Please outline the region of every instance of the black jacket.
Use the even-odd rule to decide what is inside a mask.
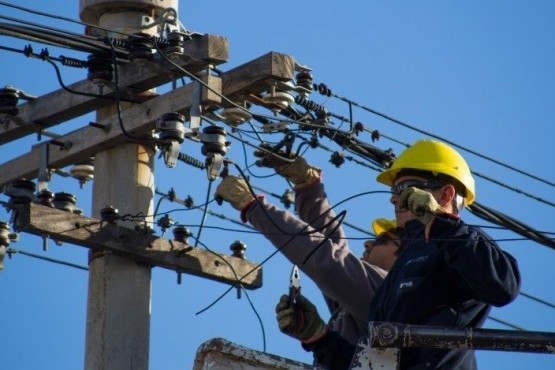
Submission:
[[[378,290],[370,307],[369,321],[386,321],[419,325],[431,325],[457,327],[480,327],[486,319],[492,305],[503,306],[515,299],[520,289],[520,274],[515,259],[504,251],[480,228],[467,225],[458,218],[445,215],[436,217],[432,221],[429,240],[424,238],[424,225],[417,220],[407,222],[403,242],[405,248]],[[475,369],[477,364],[472,350],[410,348],[403,348],[401,352],[401,369]],[[308,347],[320,362],[326,361],[329,369],[347,369],[355,347],[343,344],[341,338],[334,334]]]

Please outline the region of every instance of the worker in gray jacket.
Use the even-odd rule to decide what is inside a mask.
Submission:
[[[358,337],[368,334],[367,320],[368,310],[374,294],[396,257],[399,248],[389,239],[382,239],[377,244],[373,239],[365,243],[366,251],[362,258],[355,255],[349,247],[343,230],[328,201],[321,178],[321,170],[309,165],[301,156],[291,162],[283,161],[269,154],[264,163],[293,183],[296,196],[295,201],[298,217],[266,201],[262,195],[254,196],[245,178],[228,175],[224,178],[216,190],[216,196],[228,202],[236,209],[240,211],[243,222],[248,222],[258,230],[295,265],[314,281],[322,292],[331,314],[330,324],[325,327],[336,332],[352,344],[356,344]],[[375,224],[378,229],[387,223]],[[371,264],[374,259],[379,265]]]

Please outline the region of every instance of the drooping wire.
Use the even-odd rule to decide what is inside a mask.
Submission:
[[[119,77],[118,66],[116,62],[116,58],[115,49],[114,45],[111,39],[106,38],[106,42],[110,45],[111,51],[111,57],[112,63],[114,67],[114,75],[115,91],[114,89],[115,97],[115,102],[118,120],[120,128],[123,134],[127,137],[134,140],[142,141],[150,138],[142,137],[137,137],[128,133],[125,127],[123,122],[121,109],[120,98]]]
[[[208,186],[206,196],[205,206],[203,212],[203,217],[202,217],[200,226],[198,230],[195,245],[195,247],[197,247],[203,227],[207,217],[207,213],[208,205],[210,199],[211,193],[211,189],[213,181],[209,179]]]
[[[263,341],[263,351],[266,351],[266,337],[263,322],[254,305],[248,293],[241,284],[241,280],[246,276],[239,278],[235,270],[231,264],[224,258],[218,254],[212,251],[208,246],[201,242],[197,239],[194,244],[200,244],[209,252],[219,257],[231,270],[237,281],[235,286],[230,286],[226,293],[213,302],[210,306],[196,313],[198,315],[214,305],[221,299],[230,291],[235,288],[236,289],[240,289],[242,293],[244,293],[260,324],[262,333]]]
[[[330,225],[335,222],[341,217],[345,217],[346,211],[344,211],[335,216],[327,223],[321,227],[313,231],[305,232],[305,230],[311,225],[307,222],[302,229],[296,233],[283,233],[283,235],[290,235],[290,238],[280,246],[276,246],[276,250],[271,253],[253,268],[242,276],[239,280],[241,281],[252,273],[257,270],[277,254],[297,237],[303,235],[308,235],[325,229]],[[213,306],[233,289],[233,287],[231,287],[225,291],[209,305],[196,313],[198,314],[207,310]],[[334,208],[343,203],[356,197],[356,196],[352,196],[336,204],[323,212],[315,219],[312,222],[316,221],[320,217],[321,217]],[[322,245],[329,239],[329,236],[325,236],[322,241],[316,246],[304,260],[305,263],[311,255]],[[266,213],[266,215],[274,224],[281,233],[282,231],[280,227],[274,223],[270,216]],[[367,194],[380,193],[380,191],[375,192],[370,192],[358,194],[357,196],[365,195]],[[341,227],[341,222],[339,222],[337,227]],[[336,231],[335,227],[331,235]],[[265,211],[264,207],[260,208]],[[254,193],[251,187],[251,192]]]
[[[116,98],[110,97],[91,93],[81,92],[71,89],[66,85],[64,83],[58,66],[52,61],[48,58],[40,58],[52,65],[55,70],[56,75],[59,83],[62,88],[66,91],[72,94],[90,97],[104,99],[111,100],[118,99]],[[139,103],[139,101],[121,98],[120,100],[123,101],[135,103]]]

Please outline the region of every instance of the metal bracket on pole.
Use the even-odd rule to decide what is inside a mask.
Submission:
[[[201,83],[196,80],[193,84],[192,98],[191,99],[192,102],[190,110],[190,126],[189,128],[192,133],[195,134],[197,133],[201,124],[201,120],[202,108],[201,104],[202,102],[202,91],[203,87]]]
[[[49,160],[49,142],[41,143],[39,147],[40,148],[39,155],[39,171],[37,179],[38,181],[38,191],[48,188],[49,181],[50,183],[52,170],[48,168]]]

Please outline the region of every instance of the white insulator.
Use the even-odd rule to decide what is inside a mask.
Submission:
[[[294,102],[294,96],[287,92],[281,92],[277,91],[279,92],[271,93],[267,94],[262,97],[263,101],[269,104],[275,105],[278,111],[286,108]]]
[[[229,108],[225,108],[221,115],[222,121],[232,126],[237,126],[242,124],[251,119],[252,115],[245,109],[237,107],[233,107]]]
[[[94,166],[93,165],[85,164],[76,164],[71,168],[70,173],[73,177],[83,182],[92,180],[93,178],[94,170]]]

